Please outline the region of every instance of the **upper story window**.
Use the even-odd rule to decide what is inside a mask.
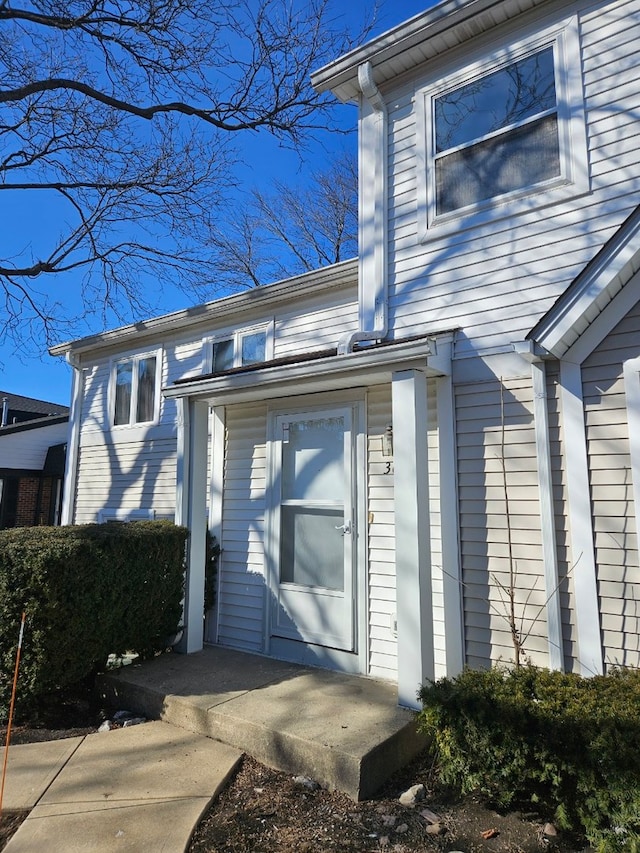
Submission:
[[[211,370],[215,373],[223,372],[233,368],[262,363],[272,357],[273,344],[272,323],[268,325],[221,334],[212,339]]]
[[[113,424],[117,426],[154,422],[158,416],[159,399],[160,357],[159,353],[148,353],[125,358],[114,363],[112,376],[113,390]]]
[[[434,99],[435,167],[435,197],[436,215],[457,210],[560,176],[560,166],[557,105],[555,82],[553,48],[548,47]]]
[[[470,225],[494,216],[507,216],[551,200],[545,193],[553,192],[558,199],[588,191],[587,150],[577,25],[574,18],[560,27],[546,31],[494,54],[490,61],[481,62],[440,80],[423,92],[423,150],[425,173],[425,186],[423,202],[425,229],[452,221],[458,228],[465,217]]]

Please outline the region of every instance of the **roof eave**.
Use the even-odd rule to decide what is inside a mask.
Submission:
[[[640,206],[638,206],[617,231],[573,282],[565,292],[527,335],[527,339],[532,341],[557,358],[562,358],[640,268]]]
[[[325,290],[357,283],[357,258],[355,258],[267,285],[249,289],[240,293],[222,297],[216,300],[83,338],[62,343],[48,348],[51,356],[64,356],[70,353],[78,355],[133,341],[137,343],[168,330],[173,334],[203,323],[210,319],[218,321],[223,317],[232,315],[247,309],[284,301],[296,297],[300,297],[321,289]]]
[[[163,389],[164,397],[171,398],[188,397],[207,401],[244,402],[282,398],[290,395],[367,386],[389,380],[393,369],[418,369],[431,376],[440,376],[450,371],[450,354],[446,347],[439,353],[438,339],[449,339],[452,333],[447,332],[404,341],[390,343],[384,346],[359,349],[347,355],[333,355],[309,361],[303,358],[297,363],[259,367],[250,372],[200,377],[196,376]]]
[[[495,18],[487,13],[497,8],[505,20],[520,14],[527,9],[542,5],[550,0],[446,0],[384,33],[314,72],[311,77],[312,85],[320,92],[330,91],[344,103],[357,99],[360,91],[358,83],[358,67],[367,61],[372,64],[375,82],[380,86],[397,76],[397,59],[402,56],[403,72],[495,26]]]

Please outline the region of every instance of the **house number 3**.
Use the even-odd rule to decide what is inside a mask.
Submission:
[[[384,473],[388,475],[393,473],[393,463],[389,461],[385,463],[387,464],[386,465]]]

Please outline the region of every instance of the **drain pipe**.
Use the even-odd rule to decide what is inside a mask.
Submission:
[[[66,360],[73,370],[71,405],[63,487],[62,504],[60,523],[64,525],[74,524],[74,509],[79,450],[81,415],[84,391],[84,375],[80,357],[69,349],[66,354]]]
[[[0,426],[5,427],[8,422],[8,418],[9,402],[7,397],[2,397],[2,413]]]
[[[358,80],[362,95],[359,137],[359,162],[360,166],[359,197],[359,263],[358,272],[359,322],[360,330],[343,337],[338,343],[338,354],[342,356],[351,352],[355,343],[384,339],[388,332],[387,205],[388,186],[387,173],[387,146],[388,114],[386,105],[375,83],[371,62],[366,62],[358,67]],[[373,163],[373,180],[366,183],[362,180],[365,167]]]

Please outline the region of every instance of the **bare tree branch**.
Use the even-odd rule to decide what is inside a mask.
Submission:
[[[214,222],[222,222],[238,156],[233,141],[248,133],[268,133],[290,146],[299,146],[318,128],[331,127],[330,100],[310,89],[310,71],[351,46],[339,21],[332,20],[329,0],[233,0],[223,4],[202,0],[81,0],[22,2],[0,1],[0,219],[11,223],[14,211],[52,212],[49,229],[0,236],[0,341],[10,336],[18,346],[25,331],[50,341],[73,329],[86,316],[127,315],[142,309],[150,281],[159,292],[166,281],[199,298],[211,295],[213,286],[253,286],[264,280],[259,273],[278,239],[284,246],[289,230],[256,231],[253,213],[244,222],[221,278],[215,266],[221,259],[220,245],[211,236]],[[344,238],[334,245],[298,224],[298,236],[310,247],[294,259],[298,266],[330,262],[341,254]],[[67,294],[72,287],[81,292],[82,306],[71,316]],[[286,201],[294,222],[293,196]],[[345,226],[334,224],[329,231],[339,233]]]
[[[353,156],[344,153],[328,163],[326,170],[315,173],[306,188],[277,182],[273,193],[253,192],[241,216],[212,232],[210,240],[216,252],[216,265],[220,276],[232,287],[263,284],[271,280],[307,271],[354,257],[357,253],[357,167]]]

